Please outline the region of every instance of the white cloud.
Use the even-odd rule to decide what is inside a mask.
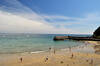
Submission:
[[[65,28],[59,28],[59,29],[44,21],[40,20],[41,21],[37,20],[31,20],[27,18],[20,16],[11,14],[11,13],[4,12],[0,12],[0,32],[9,32],[13,33],[11,32],[20,33],[26,32],[37,33],[67,33],[65,32],[70,31]]]

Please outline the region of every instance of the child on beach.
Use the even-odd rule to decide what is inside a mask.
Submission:
[[[45,59],[45,63],[48,59],[48,55]]]
[[[72,59],[74,55],[72,52],[71,59]]]

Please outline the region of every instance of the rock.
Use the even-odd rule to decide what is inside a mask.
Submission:
[[[93,36],[93,38],[97,38],[100,39],[100,27],[99,27],[94,31]]]
[[[65,62],[61,61],[60,64],[61,62],[61,64]]]

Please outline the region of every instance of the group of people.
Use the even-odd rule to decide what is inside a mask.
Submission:
[[[74,54],[72,53],[70,57],[72,60],[74,58]],[[45,63],[46,62],[49,60],[48,55],[45,59]],[[21,56],[20,59],[19,59],[21,63],[23,62],[23,58]],[[90,61],[90,65],[91,63],[93,66],[93,62],[94,62],[92,58]],[[55,48],[53,51],[54,55],[56,52]],[[70,46],[69,49],[70,53],[72,50]],[[51,52],[52,48],[49,48],[49,52]],[[86,60],[87,63],[89,60]],[[62,61],[61,63],[63,63]]]

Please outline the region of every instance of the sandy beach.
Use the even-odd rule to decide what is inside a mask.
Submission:
[[[91,49],[94,47],[90,45],[86,46],[84,46],[71,48],[71,52],[69,49],[65,49],[53,52],[55,51],[52,50],[47,52],[35,53],[31,53],[25,52],[27,53],[12,54],[1,54],[0,57],[0,66],[100,66],[100,54],[92,53],[93,52],[88,53],[90,52],[85,53],[84,51],[85,51],[90,48]],[[81,50],[83,51],[79,51],[79,48]],[[78,49],[78,50],[75,51],[75,49]]]

